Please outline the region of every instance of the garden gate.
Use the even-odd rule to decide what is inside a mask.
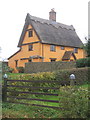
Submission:
[[[60,85],[59,86],[59,81],[51,80],[50,81],[44,80],[40,81],[42,80],[14,80],[4,79],[4,89],[3,93],[4,97],[3,97],[5,102],[13,103],[18,104],[22,104],[34,106],[44,107],[53,108],[60,109],[59,105],[59,101],[58,97]]]

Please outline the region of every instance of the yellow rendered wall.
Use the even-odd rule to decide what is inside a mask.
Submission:
[[[64,51],[63,49],[62,51],[60,46],[56,46],[56,51],[54,52],[55,51],[50,51],[50,45],[44,44],[43,43],[43,47],[44,51],[43,49],[44,53],[44,59],[45,57],[44,62],[50,62],[50,58],[57,58],[56,61],[62,60],[63,54],[64,56],[65,51],[73,51],[74,48],[70,47],[65,47]],[[79,47],[78,52],[79,53],[74,53],[77,59],[82,58],[84,57],[83,53],[83,49],[80,49]]]
[[[30,56],[39,55],[40,55],[40,50],[37,48],[40,48],[41,44],[39,43],[34,43],[33,46],[33,51],[28,51],[28,45],[26,45],[22,46],[22,47],[21,51],[9,59],[9,67],[16,69],[15,68],[15,60],[18,60],[18,67],[22,66],[23,67],[24,67],[26,62],[28,62],[28,60],[19,60],[22,58],[29,58]],[[41,61],[37,59],[33,59],[32,63],[33,62],[41,62]]]
[[[33,37],[28,37],[28,31],[26,31],[24,38],[24,40],[22,44],[30,43],[31,42],[35,42],[39,41],[39,40],[34,30],[33,31]],[[28,30],[29,29],[33,29],[31,25],[29,25],[27,29]]]

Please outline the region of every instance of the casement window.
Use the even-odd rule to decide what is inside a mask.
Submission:
[[[50,58],[51,63],[52,62],[55,62],[56,60],[56,58]]]
[[[32,62],[32,59],[29,59],[28,62]]]
[[[50,45],[50,51],[56,51],[56,46],[54,45]]]
[[[18,60],[15,60],[15,67],[18,67]]]
[[[66,48],[63,46],[61,46],[61,50],[64,50]]]
[[[33,51],[33,44],[30,44],[28,47],[29,52],[30,51]]]
[[[32,37],[33,36],[33,32],[34,31],[30,30],[28,32],[28,37]]]
[[[78,53],[78,48],[74,48],[74,53]]]

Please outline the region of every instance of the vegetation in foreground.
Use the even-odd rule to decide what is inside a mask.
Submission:
[[[2,114],[3,118],[61,118],[61,113],[57,110],[50,108],[44,108],[31,106],[23,105],[17,104],[19,105],[15,104],[7,103],[3,103],[3,107]]]
[[[3,107],[2,111],[3,115],[3,118],[38,118],[36,119],[41,118],[88,118],[88,85],[84,84],[86,85],[78,86],[71,86],[73,87],[68,86],[64,86],[60,88],[59,98],[60,102],[60,104],[59,102],[60,108],[64,108],[59,110],[55,109],[49,108],[44,108],[31,106],[16,104],[7,103],[3,103]]]

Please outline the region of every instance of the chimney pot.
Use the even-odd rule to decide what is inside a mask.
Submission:
[[[51,9],[51,11],[49,13],[49,20],[56,21],[56,13],[54,9],[55,8]]]

